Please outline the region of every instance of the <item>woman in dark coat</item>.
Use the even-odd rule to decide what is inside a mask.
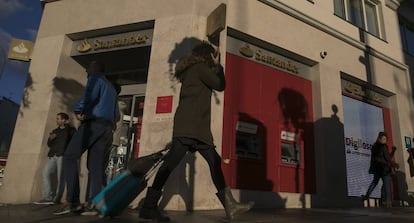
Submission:
[[[204,42],[192,49],[192,55],[181,59],[177,63],[174,76],[181,82],[180,100],[174,118],[172,147],[165,157],[164,162],[160,168],[154,180],[152,187],[148,188],[144,203],[139,215],[140,218],[161,221],[169,221],[169,218],[161,213],[158,209],[158,202],[162,194],[162,189],[169,176],[185,155],[189,151],[193,152],[198,151],[207,162],[209,166],[213,182],[218,191],[217,195],[225,209],[227,217],[231,220],[238,214],[248,211],[253,205],[253,203],[243,204],[236,202],[232,196],[230,190],[226,185],[221,167],[221,159],[217,152],[216,152],[210,127],[211,115],[211,98],[213,90],[222,91],[225,89],[225,81],[223,68],[220,64],[219,57],[219,53],[209,44]]]
[[[387,207],[391,207],[391,174],[393,166],[393,162],[391,160],[394,155],[396,149],[394,146],[390,154],[387,145],[387,136],[385,132],[379,132],[377,140],[372,147],[371,152],[371,159],[369,171],[370,174],[374,174],[374,177],[366,193],[363,197],[363,199],[368,199],[370,195],[378,184],[380,179],[382,179],[384,190],[384,200],[383,204]]]

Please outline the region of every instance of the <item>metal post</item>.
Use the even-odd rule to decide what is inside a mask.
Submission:
[[[0,46],[0,51],[2,58],[0,58],[3,61],[0,61],[0,80],[1,78],[4,70],[5,64],[6,66],[7,56],[3,48],[3,47]]]

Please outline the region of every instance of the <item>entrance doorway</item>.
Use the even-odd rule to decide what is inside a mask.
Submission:
[[[107,182],[113,179],[119,172],[127,167],[128,159],[139,157],[139,149],[143,114],[149,63],[150,57],[151,45],[139,47],[95,53],[72,56],[76,61],[84,67],[87,67],[90,62],[94,60],[98,60],[105,65],[105,74],[107,79],[114,85],[121,87],[118,103],[120,108],[121,117],[113,136],[113,146],[109,149],[107,169],[106,167]]]

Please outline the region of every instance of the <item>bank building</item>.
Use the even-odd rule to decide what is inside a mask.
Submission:
[[[119,148],[111,155],[112,170],[121,169],[128,159],[143,156],[162,149],[171,139],[174,113],[179,101],[180,83],[171,77],[178,59],[189,54],[193,46],[200,41],[209,41],[220,50],[226,81],[226,91],[213,93],[211,127],[217,152],[221,155],[226,182],[240,201],[254,200],[258,208],[366,207],[359,197],[365,193],[373,176],[368,173],[371,147],[380,131],[387,131],[389,147],[394,145],[398,148],[394,158],[400,167],[393,176],[393,205],[409,205],[414,187],[409,156],[413,136],[413,93],[409,62],[413,62],[412,36],[402,42],[401,31],[413,32],[412,1],[384,0],[213,0],[206,1],[196,0],[41,0],[43,13],[34,48],[29,72],[33,80],[33,87],[27,92],[31,105],[22,109],[24,115],[18,117],[0,191],[0,203],[29,203],[41,197],[41,173],[46,157],[48,132],[55,127],[55,114],[62,111],[71,114],[72,125],[79,125],[72,113],[72,106],[82,94],[86,81],[85,66],[95,59],[105,62],[107,79],[122,86],[119,99],[122,103],[123,125]],[[221,208],[207,165],[199,154],[189,153],[174,172],[167,183],[160,206],[167,210],[201,210]],[[80,181],[83,195],[86,189],[87,175],[85,155],[81,160]],[[381,196],[380,184],[372,194],[371,205]]]

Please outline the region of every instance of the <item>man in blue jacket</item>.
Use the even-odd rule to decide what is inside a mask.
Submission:
[[[67,183],[67,201],[62,208],[54,212],[55,216],[83,210],[79,197],[80,192],[79,179],[79,172],[78,161],[84,152],[88,149],[88,160],[87,165],[89,173],[89,181],[90,185],[89,192],[89,197],[84,214],[95,215],[99,213],[91,205],[91,199],[101,191],[103,183],[105,155],[107,149],[112,145],[112,133],[114,129],[114,124],[119,118],[119,112],[117,100],[118,98],[117,93],[114,87],[105,77],[103,64],[96,61],[92,61],[86,70],[88,77],[87,83],[83,95],[73,109],[77,119],[82,122],[77,131],[73,136],[63,157],[63,166],[65,179]]]

